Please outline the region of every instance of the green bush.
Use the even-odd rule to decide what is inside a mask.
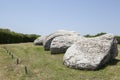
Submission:
[[[31,34],[26,34],[18,33],[11,31],[8,29],[0,29],[0,44],[10,43],[14,43],[27,42],[33,42],[36,38],[40,36],[41,35]]]
[[[120,43],[120,36],[115,36],[118,42],[119,45]]]

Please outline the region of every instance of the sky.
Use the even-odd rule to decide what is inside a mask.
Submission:
[[[0,0],[0,28],[7,28],[12,30],[13,31],[28,34],[34,34],[45,35],[49,34],[58,30],[70,30],[78,32],[82,35],[91,34],[96,34],[101,32],[112,33],[115,35],[120,35],[120,0]]]

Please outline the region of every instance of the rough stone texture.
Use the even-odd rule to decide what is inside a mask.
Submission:
[[[83,37],[76,35],[78,36],[74,35],[76,36],[70,36],[66,35],[68,36],[59,36],[53,39],[51,43],[50,49],[51,53],[52,54],[65,53],[66,51],[70,46],[76,42],[81,38],[83,38]]]
[[[37,45],[43,45],[44,42],[47,36],[40,36],[42,37],[38,37],[38,38],[34,40],[34,44]]]
[[[84,38],[80,40],[78,40],[80,41],[74,44],[70,47],[67,50],[63,58],[63,61],[64,65],[65,65],[71,68],[82,69],[94,70],[98,69],[107,63],[111,60],[115,58],[116,57],[118,53],[117,42],[113,35],[111,34],[107,34],[99,37],[93,38]]]
[[[69,35],[67,36],[71,36],[76,35],[76,36],[80,35],[80,34],[74,31],[61,30],[60,30],[58,31],[57,31],[49,35],[48,36],[45,40],[44,45],[43,45],[45,50],[50,50],[50,46],[52,41],[55,37]]]

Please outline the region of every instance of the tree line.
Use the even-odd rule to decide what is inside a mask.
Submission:
[[[11,43],[15,43],[28,42],[33,42],[36,38],[40,37],[40,35],[32,34],[27,34],[19,33],[12,31],[9,29],[4,29],[0,28],[0,44],[6,44]],[[90,35],[88,34],[83,36],[86,37],[95,37],[100,36],[105,34],[107,33],[102,32],[100,33],[99,33],[95,35]],[[115,36],[116,40],[117,39],[119,45],[120,43],[120,36]]]
[[[90,35],[88,34],[83,36],[86,37],[95,37],[100,36],[105,34],[107,33],[102,32],[100,33],[99,33],[95,35]],[[120,43],[120,36],[115,36],[116,40],[117,39],[119,45]]]
[[[29,34],[17,33],[13,31],[12,31],[9,29],[4,29],[0,28],[0,44],[6,44],[11,43],[15,43],[28,42],[33,42],[36,38],[40,36],[40,35],[33,34]]]

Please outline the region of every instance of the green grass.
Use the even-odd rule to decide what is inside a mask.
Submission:
[[[44,51],[43,47],[41,46],[36,46],[31,43],[22,43],[20,44],[14,44],[0,45],[0,80],[120,80],[120,53],[116,59],[118,59],[117,60],[110,64],[105,67],[104,68],[97,71],[94,71],[78,70],[68,68],[62,64],[63,62],[62,63],[63,55],[65,54],[61,54],[51,55],[49,51]],[[9,55],[3,47],[6,47],[14,56],[13,60],[11,57],[11,55]],[[17,65],[16,60],[18,57],[20,60],[20,64],[18,64]],[[28,74],[25,73],[25,66],[27,66]],[[120,45],[118,45],[119,47],[120,49]],[[117,62],[116,64],[114,63]]]

